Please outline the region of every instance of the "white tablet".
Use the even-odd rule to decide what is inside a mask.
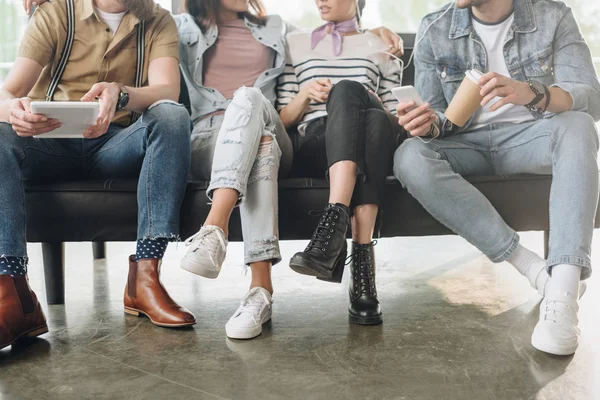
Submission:
[[[39,138],[83,138],[83,132],[88,128],[95,125],[99,112],[99,103],[95,102],[53,102],[35,101],[31,103],[31,112],[35,114],[42,114],[49,118],[53,118],[61,122],[62,126],[56,130],[37,136]]]

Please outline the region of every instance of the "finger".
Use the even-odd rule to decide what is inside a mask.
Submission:
[[[435,115],[435,113],[428,113],[420,116],[411,120],[411,121],[404,125],[404,128],[409,131],[415,130],[415,129],[431,120]]]
[[[49,125],[50,126],[36,128],[35,131],[34,136],[35,136],[47,133],[59,128],[59,127],[63,125],[57,122],[56,123]]]
[[[60,124],[58,121],[54,120],[38,123],[32,123],[21,120],[13,120],[12,123],[13,126],[17,126],[25,130],[31,131],[32,133],[36,133],[41,130],[44,130],[49,128],[54,129]]]
[[[109,93],[104,92],[101,97],[99,103],[100,104],[98,117],[97,120],[97,124],[103,124],[106,119],[112,110],[111,109],[113,102],[111,97]]]
[[[45,115],[39,114],[32,114],[24,110],[13,110],[11,113],[11,117],[20,120],[31,123],[35,123],[46,122],[48,121],[48,119]]]
[[[86,102],[92,101],[97,97],[99,97],[104,90],[104,85],[99,83],[95,83],[92,87],[89,92],[84,95],[81,99],[81,101]]]
[[[481,105],[484,106],[489,105],[489,103],[497,97],[504,98],[512,94],[512,90],[508,87],[502,87],[494,89],[491,93],[490,93],[482,100]]]
[[[422,105],[411,110],[406,113],[405,118],[411,120],[423,115],[424,114],[429,112],[430,110],[430,103],[426,103]]]
[[[408,132],[413,136],[418,136],[420,137],[425,136],[429,134],[431,130],[431,124],[433,121],[429,121],[417,128]]]
[[[494,72],[488,72],[482,76],[478,82],[479,87],[480,86],[483,86],[487,84],[490,80],[498,76],[498,74]]]
[[[497,110],[505,105],[514,103],[513,102],[513,96],[509,96],[503,98],[494,104],[490,107],[490,111],[492,111],[492,112]]]
[[[406,114],[411,108],[415,106],[415,102],[413,101],[409,101],[411,102],[399,102],[397,105],[396,110],[398,114],[398,116],[402,116]]]
[[[506,86],[506,81],[501,79],[497,77],[496,77],[494,78],[493,78],[481,88],[480,93],[481,96],[485,97],[489,94],[494,90],[498,88]]]
[[[31,113],[31,98],[22,98],[20,101],[21,104],[23,108],[26,112]]]

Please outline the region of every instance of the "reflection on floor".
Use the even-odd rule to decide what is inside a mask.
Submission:
[[[194,312],[199,322],[193,329],[173,330],[154,327],[146,320],[124,315],[121,307],[128,255],[134,248],[133,243],[108,244],[108,259],[92,263],[91,244],[67,244],[66,263],[67,290],[65,306],[44,306],[52,332],[29,343],[0,351],[0,399],[431,399],[512,399],[585,400],[600,399],[600,281],[593,277],[581,304],[581,346],[573,358],[552,357],[533,350],[529,336],[536,321],[539,297],[508,264],[493,265],[459,237],[382,239],[378,244],[378,289],[384,312],[384,325],[373,327],[352,326],[347,322],[347,275],[342,286],[326,283],[295,274],[284,264],[305,242],[283,242],[284,262],[273,269],[276,288],[273,321],[265,327],[263,335],[252,341],[227,341],[223,327],[247,289],[249,277],[242,274],[242,245],[232,243],[222,275],[215,281],[202,279],[178,269],[178,261],[185,251],[184,244],[170,246],[163,267],[163,281],[175,299]],[[32,285],[42,300],[44,296],[40,245],[30,245]],[[523,234],[525,245],[541,253],[541,233]]]

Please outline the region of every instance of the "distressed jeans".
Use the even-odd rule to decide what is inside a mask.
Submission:
[[[552,118],[530,123],[492,125],[458,135],[425,143],[417,138],[407,140],[395,153],[394,174],[431,215],[475,246],[494,262],[506,261],[520,241],[517,233],[507,225],[488,200],[462,176],[482,175],[553,174],[550,201],[550,234],[548,272],[557,264],[571,264],[583,267],[582,280],[591,276],[591,245],[598,199],[598,134],[593,120],[588,114],[580,112],[565,112]]]
[[[192,157],[191,178],[195,180],[211,179],[207,194],[212,200],[212,193],[218,188],[228,188],[238,191],[246,264],[264,261],[271,261],[273,266],[281,260],[278,225],[278,177],[286,177],[291,168],[293,154],[291,140],[286,131],[276,110],[258,89],[242,87],[236,93],[224,115],[216,115],[202,119],[194,125],[192,136]],[[263,137],[271,137],[272,141],[260,142]]]
[[[189,115],[183,106],[169,102],[163,102],[150,108],[134,123],[127,128],[111,125],[105,135],[95,139],[42,139],[31,137],[19,137],[8,123],[0,123],[0,170],[3,174],[0,190],[0,255],[26,257],[26,224],[24,183],[95,179],[138,179],[138,239],[159,238],[176,239],[179,233],[179,213],[185,191],[190,162],[190,146],[189,142],[191,126]]]

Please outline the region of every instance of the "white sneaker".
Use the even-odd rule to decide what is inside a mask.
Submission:
[[[214,279],[218,277],[225,258],[228,241],[222,229],[216,226],[209,225],[205,225],[197,233],[186,240],[185,243],[189,248],[181,263],[181,268],[185,270],[207,278]]]
[[[226,334],[229,338],[236,339],[250,339],[262,334],[262,325],[271,319],[272,311],[272,296],[265,288],[256,287],[249,291],[242,301],[240,306],[234,314],[229,320],[226,325]]]
[[[580,333],[578,326],[578,319],[577,315],[579,308],[577,301],[568,296],[553,296],[553,298],[544,298],[540,306],[540,319],[533,332],[532,337],[532,346],[539,350],[551,354],[564,356],[573,354],[577,350]]]

